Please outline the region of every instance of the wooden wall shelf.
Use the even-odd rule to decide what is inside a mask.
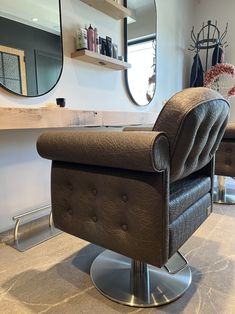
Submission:
[[[85,50],[76,51],[71,54],[71,58],[72,58],[89,63],[104,67],[113,69],[114,70],[124,70],[130,68],[131,66],[129,63],[122,61],[91,51],[84,49]]]
[[[118,20],[122,19],[131,15],[131,10],[130,10],[126,8],[122,5],[118,3],[113,0],[80,0],[83,2],[100,11],[108,15],[117,20]]]
[[[66,128],[98,126],[97,127],[111,126],[109,127],[134,125],[149,124],[153,125],[157,117],[157,113],[151,112],[126,112],[104,111],[86,111],[63,108],[56,108],[50,109],[46,108],[20,108],[0,107],[0,130],[29,129],[58,128]]]

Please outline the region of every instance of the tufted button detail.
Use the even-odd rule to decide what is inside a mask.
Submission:
[[[95,189],[93,189],[92,192],[95,197],[97,194],[97,190]]]
[[[123,194],[125,195],[122,195],[122,200],[125,202],[129,201],[128,200],[128,199],[127,195]]]
[[[128,228],[126,224],[122,224],[121,227],[123,231],[127,231],[128,229]]]
[[[98,218],[97,220],[97,216],[93,216],[92,218],[93,222],[97,222]]]
[[[68,213],[71,217],[73,215],[73,211],[70,207],[70,209],[68,209]]]

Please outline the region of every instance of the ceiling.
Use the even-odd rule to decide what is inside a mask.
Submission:
[[[18,1],[14,0],[0,0],[0,16],[25,24],[47,31],[58,34],[60,31],[60,25],[59,4],[59,0],[22,0]],[[37,21],[33,21],[33,19],[37,19]]]

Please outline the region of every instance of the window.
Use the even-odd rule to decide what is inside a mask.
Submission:
[[[142,41],[130,43],[128,45],[128,61],[133,66],[128,71],[128,78],[130,90],[134,91],[135,97],[136,102],[140,104],[145,104],[152,99],[155,88],[156,79],[155,74],[156,69],[155,68],[155,40],[148,40],[146,41]]]
[[[25,66],[24,55],[24,51],[0,45],[0,83],[9,89],[15,92],[20,94],[27,95],[26,75]]]

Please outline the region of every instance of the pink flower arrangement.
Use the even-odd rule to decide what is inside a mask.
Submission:
[[[235,96],[235,84],[228,92],[228,97],[232,97]]]
[[[232,77],[235,77],[235,69],[234,65],[227,63],[219,63],[214,66],[210,68],[207,72],[205,76],[204,85],[206,87],[208,87],[213,83],[222,75],[228,75]]]

